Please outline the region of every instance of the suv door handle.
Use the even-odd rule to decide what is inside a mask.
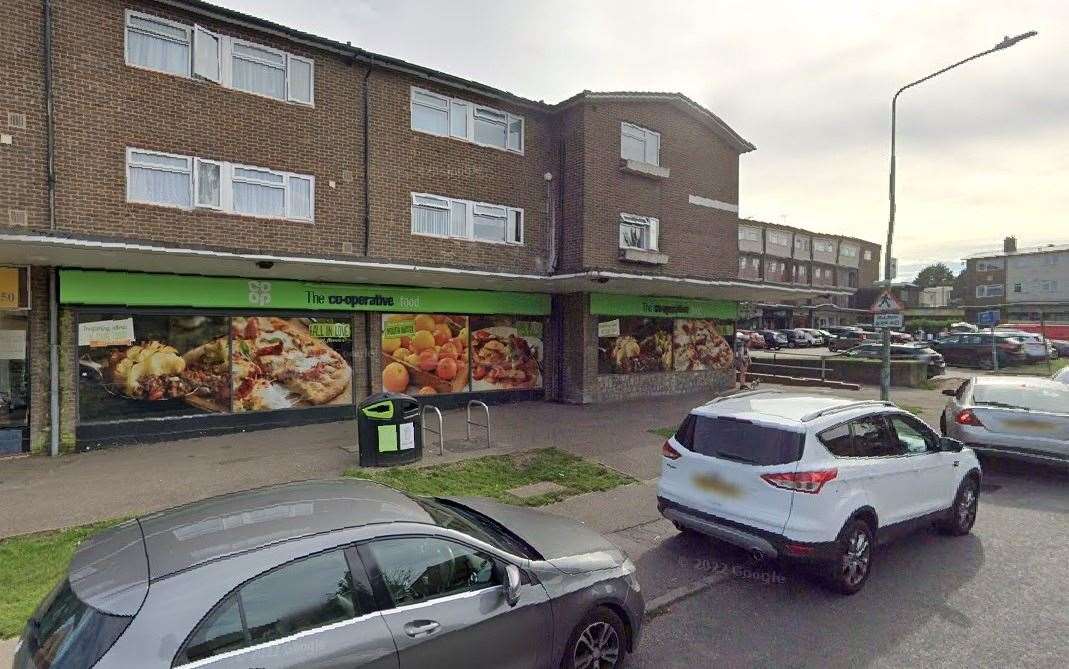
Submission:
[[[441,627],[438,622],[430,620],[417,620],[405,624],[403,629],[407,635],[413,638],[417,638],[430,635],[437,631]]]

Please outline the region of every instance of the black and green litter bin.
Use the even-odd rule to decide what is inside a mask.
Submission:
[[[405,464],[421,460],[423,452],[420,405],[412,396],[395,393],[384,393],[368,397],[357,406],[359,455],[359,466],[374,467]]]

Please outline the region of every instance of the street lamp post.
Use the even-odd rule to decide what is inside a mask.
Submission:
[[[1009,48],[1026,39],[1036,35],[1037,31],[1030,31],[1014,37],[1006,37],[998,44],[992,48],[971,56],[906,85],[899,89],[892,98],[891,119],[891,141],[889,187],[889,219],[884,262],[884,278],[887,290],[891,288],[891,263],[896,206],[895,154],[896,138],[896,109],[898,97],[906,90],[969,62],[995,52]],[[890,338],[889,329],[885,328],[882,333],[881,399],[888,400],[890,395],[891,367],[890,362]]]

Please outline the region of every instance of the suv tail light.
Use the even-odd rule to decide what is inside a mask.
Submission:
[[[969,409],[964,409],[955,415],[955,420],[958,424],[972,426],[983,427],[983,424],[973,410]]]
[[[677,450],[672,447],[670,443],[666,440],[662,446],[662,453],[663,457],[673,460],[679,459],[681,455]]]
[[[837,478],[837,468],[805,472],[790,472],[767,474],[760,475],[766,482],[776,487],[801,492],[813,494],[819,493],[825,483]]]

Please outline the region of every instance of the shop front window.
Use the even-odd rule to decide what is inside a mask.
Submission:
[[[598,325],[599,374],[623,374],[722,370],[731,368],[733,360],[732,348],[729,339],[734,329],[732,324],[705,319],[678,319],[601,316]]]
[[[27,317],[22,313],[0,311],[0,428],[19,427],[26,425],[29,400],[29,382],[27,364]],[[0,442],[0,453],[5,449]]]
[[[352,348],[351,321],[347,318],[314,318],[248,315],[236,316],[186,314],[168,315],[133,313],[81,313],[78,326],[79,414],[81,422],[93,422],[297,408],[352,403]]]
[[[423,396],[507,390],[540,389],[543,384],[543,321],[536,317],[502,315],[406,314],[383,314],[381,338],[382,386],[383,390]]]

